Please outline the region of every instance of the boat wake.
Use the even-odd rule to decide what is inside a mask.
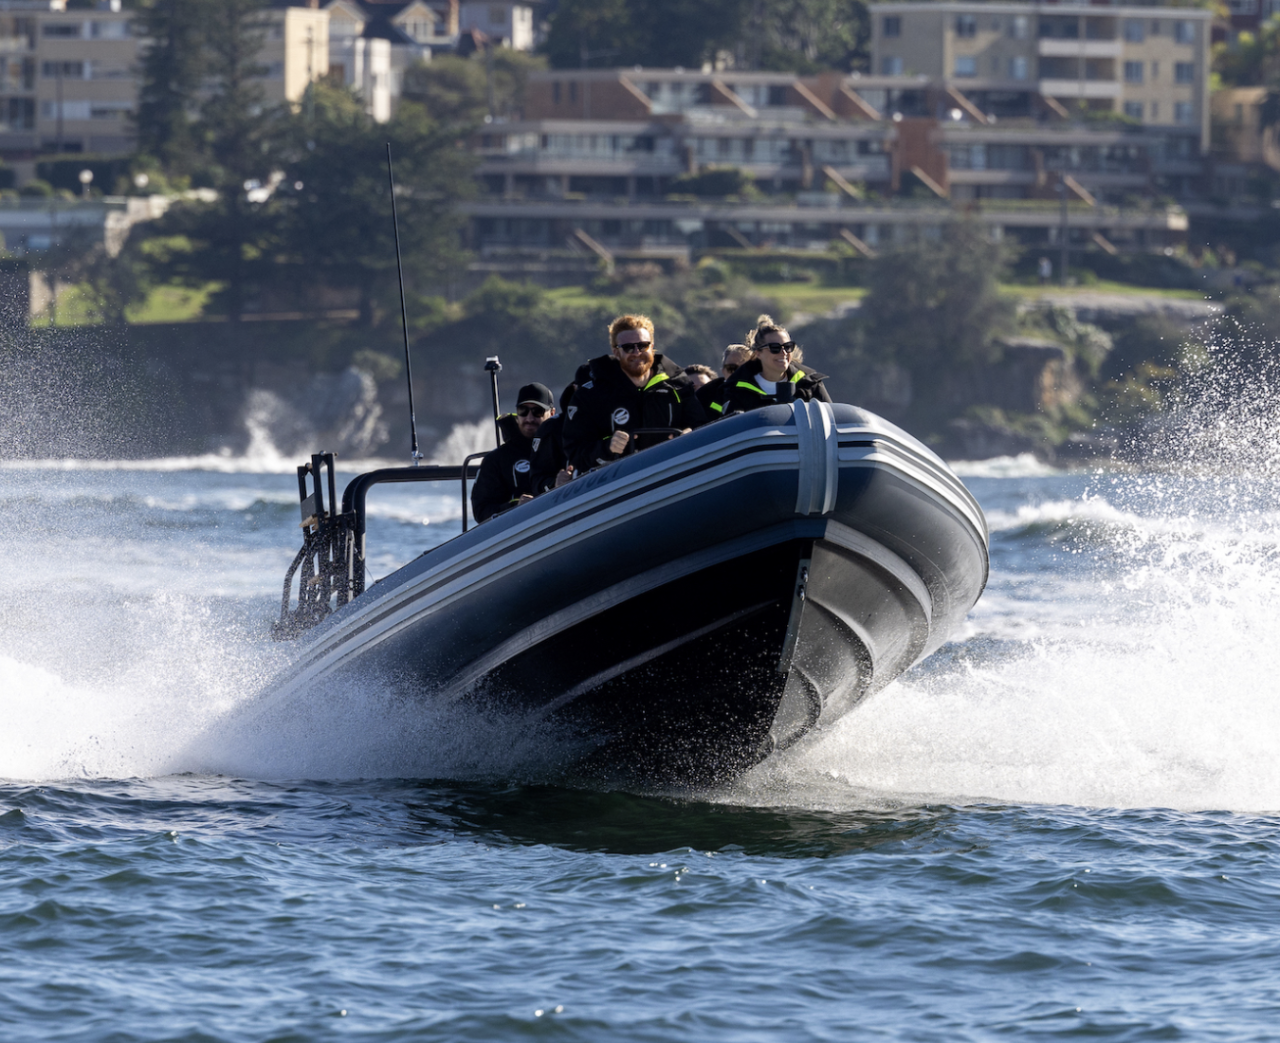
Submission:
[[[956,640],[832,727],[767,761],[714,799],[757,804],[847,808],[927,802],[1038,802],[1087,806],[1273,811],[1280,808],[1280,648],[1273,638],[1280,590],[1280,496],[1273,487],[1269,441],[1244,437],[1227,458],[1221,425],[1208,434],[1222,467],[1207,468],[1193,444],[1194,473],[1095,475],[1084,497],[1071,494],[1054,473],[983,480],[1040,482],[1034,495],[992,509],[992,584]],[[562,739],[526,725],[447,709],[426,716],[393,681],[378,681],[273,703],[262,695],[286,654],[264,638],[279,566],[269,557],[261,588],[238,596],[150,595],[134,581],[105,591],[82,559],[61,552],[71,534],[59,529],[13,564],[34,590],[10,578],[0,615],[6,646],[0,665],[0,778],[28,781],[201,772],[260,778],[428,777],[558,779]],[[61,477],[40,508],[66,514]],[[138,461],[75,465],[133,470]],[[113,530],[89,519],[89,535],[106,538]],[[164,510],[180,510],[183,499],[168,498]]]

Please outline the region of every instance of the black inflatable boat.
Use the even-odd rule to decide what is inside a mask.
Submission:
[[[955,631],[984,588],[988,566],[986,522],[976,501],[939,457],[896,426],[850,405],[797,402],[727,418],[592,472],[465,532],[364,589],[364,495],[378,481],[465,478],[474,468],[395,468],[355,478],[336,510],[331,457],[299,468],[306,542],[286,580],[279,633],[302,642],[285,690],[385,674],[423,700],[465,700],[561,724],[591,748],[589,766],[674,782],[724,780],[837,719],[939,646]],[[302,593],[296,607],[289,592],[296,572]]]

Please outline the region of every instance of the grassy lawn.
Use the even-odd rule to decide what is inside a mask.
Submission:
[[[130,324],[168,323],[199,320],[209,297],[219,288],[219,283],[210,283],[196,289],[167,285],[154,288],[145,301],[130,307],[125,311]],[[60,289],[55,325],[67,327],[97,325],[101,321],[82,286],[64,286]],[[31,319],[32,327],[46,327],[50,325],[50,312],[47,307],[42,314]]]
[[[1092,294],[1118,294],[1130,296],[1203,301],[1207,298],[1203,292],[1192,289],[1152,288],[1107,281],[1099,281],[1092,284],[1063,287],[1055,284],[1044,285],[1006,284],[1001,287],[1006,291],[1025,298],[1038,298],[1046,295],[1061,296],[1082,296]]]
[[[827,287],[815,284],[799,283],[780,283],[776,284],[752,284],[753,293],[777,301],[792,311],[823,314],[841,305],[860,300],[866,293],[865,289],[857,287]],[[559,304],[570,307],[586,307],[619,308],[628,295],[606,296],[599,295],[584,287],[562,287],[548,291],[548,297]]]
[[[127,311],[129,321],[136,324],[184,322],[199,319],[210,296],[220,288],[220,284],[212,282],[198,288],[192,288],[170,285],[159,286],[153,289],[144,302],[130,307]]]
[[[762,296],[774,299],[790,310],[814,314],[825,314],[840,306],[860,301],[866,294],[866,289],[861,287],[830,287],[808,283],[780,283],[772,284],[758,283],[753,285],[754,290]]]
[[[56,312],[56,326],[84,326],[97,324],[99,319],[86,300],[79,286],[68,287],[64,284],[60,289]],[[32,327],[50,327],[52,317],[50,309],[46,308],[40,315],[33,316],[30,323]]]

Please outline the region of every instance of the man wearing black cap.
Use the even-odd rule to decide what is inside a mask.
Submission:
[[[533,437],[544,420],[555,414],[551,391],[539,382],[522,386],[517,397],[517,412],[498,418],[504,444],[486,455],[482,462],[471,493],[471,503],[474,516],[479,523],[502,511],[532,499],[535,492],[532,473]]]

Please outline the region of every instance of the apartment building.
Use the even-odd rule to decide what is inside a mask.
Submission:
[[[135,66],[138,58],[137,41],[130,31],[131,16],[120,9],[119,0],[105,0],[90,9],[66,10],[62,0],[5,0],[0,3],[0,155],[9,158],[53,151],[123,153],[133,148],[129,117],[136,103]]]
[[[136,34],[132,11],[123,9],[120,0],[100,0],[91,7],[68,7],[65,0],[0,0],[0,158],[28,166],[36,156],[53,153],[128,154],[135,144],[131,118],[138,102],[138,67],[145,42]],[[300,100],[309,83],[327,74],[329,61],[328,16],[316,0],[289,3],[277,0],[266,12],[265,41],[258,59],[266,71],[263,80],[269,104]]]
[[[300,101],[311,83],[326,76],[329,70],[329,12],[320,9],[317,0],[299,3],[288,0],[275,0],[266,13],[266,27],[265,38],[256,60],[265,71],[263,78],[266,102],[270,105]]]
[[[429,60],[433,52],[453,50],[459,39],[459,0],[445,0],[432,4],[419,0],[408,2],[376,2],[372,0],[330,0],[324,8],[329,17],[330,77],[360,92],[371,115],[380,122],[389,119],[401,94],[404,71],[422,60]]]
[[[635,69],[553,71],[530,77],[523,120],[489,126],[475,139],[486,196],[469,204],[473,245],[484,254],[555,249],[582,233],[607,250],[668,255],[719,247],[774,245],[823,249],[834,239],[867,249],[945,219],[950,206],[963,207],[999,235],[1010,234],[1031,244],[1052,244],[1061,233],[1060,193],[1068,189],[1073,238],[1114,248],[1160,248],[1181,241],[1187,224],[1181,212],[1153,201],[1160,196],[1194,194],[1205,172],[1194,128],[1085,119],[1040,94],[1037,86],[968,93],[953,79],[912,76],[857,76]],[[757,190],[750,199],[703,201],[693,198],[678,179],[727,166],[748,172]]]
[[[874,72],[886,75],[917,75],[952,81],[967,94],[1037,91],[1050,106],[1122,115],[1142,125],[1188,129],[1198,133],[1200,150],[1208,150],[1211,11],[1189,7],[1000,3],[909,2],[869,4],[872,21],[871,49]]]

